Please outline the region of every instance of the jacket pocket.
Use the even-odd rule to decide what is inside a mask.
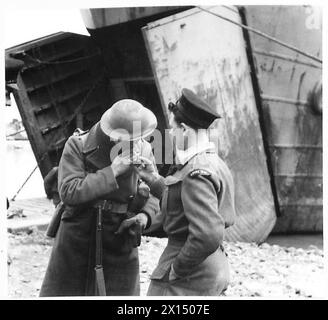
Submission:
[[[180,282],[184,282],[189,280],[189,276],[183,277],[179,277],[173,280],[169,280],[169,276],[171,268],[171,264],[170,262],[167,266],[163,267],[163,266],[156,268],[150,277],[151,280],[158,280],[164,282],[168,282],[168,283],[173,285]]]
[[[181,198],[181,194],[182,178],[178,178],[173,176],[170,176],[165,179],[166,191],[166,197],[162,200],[165,200],[165,203],[163,203],[164,209],[167,215],[170,216],[175,216],[180,214],[183,210],[182,202]]]
[[[169,271],[170,271],[171,263],[169,260],[167,263],[157,266],[153,272],[150,277],[151,280],[155,280],[168,281]]]

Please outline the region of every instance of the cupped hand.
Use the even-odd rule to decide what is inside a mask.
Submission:
[[[158,174],[152,161],[142,156],[139,156],[138,158],[138,162],[133,162],[135,169],[141,178],[142,179],[147,183],[151,183],[154,180],[158,178]]]
[[[126,156],[119,156],[115,157],[111,165],[115,178],[116,177],[121,175],[130,169],[132,165],[132,161],[131,161],[130,157]]]

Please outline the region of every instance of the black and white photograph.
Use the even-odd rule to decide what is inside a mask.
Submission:
[[[8,5],[3,12],[4,27],[3,48],[5,91],[1,114],[4,138],[3,174],[4,232],[8,299],[58,299],[88,297],[103,299],[108,296],[140,299],[188,297],[227,299],[255,299],[306,300],[327,298],[328,284],[325,270],[323,201],[323,130],[322,125],[323,55],[324,5],[274,4],[259,5],[212,2],[199,4],[154,2],[149,4],[102,1],[101,5],[88,0],[88,5],[27,6]]]

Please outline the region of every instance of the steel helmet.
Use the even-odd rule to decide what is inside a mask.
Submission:
[[[124,99],[118,101],[102,115],[100,122],[100,127],[104,133],[113,139],[124,141],[132,141],[144,138],[153,132],[157,125],[157,121],[155,116],[152,111],[146,108],[140,103],[131,99]]]

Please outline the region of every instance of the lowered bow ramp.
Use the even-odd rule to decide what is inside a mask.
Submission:
[[[36,159],[43,177],[50,171],[53,166],[58,165],[64,144],[76,127],[88,129],[98,120],[100,115],[106,110],[109,103],[108,81],[104,72],[104,64],[99,50],[93,43],[90,37],[71,33],[60,32],[13,47],[6,50],[6,57],[24,62],[17,75],[16,84],[11,87]]]

